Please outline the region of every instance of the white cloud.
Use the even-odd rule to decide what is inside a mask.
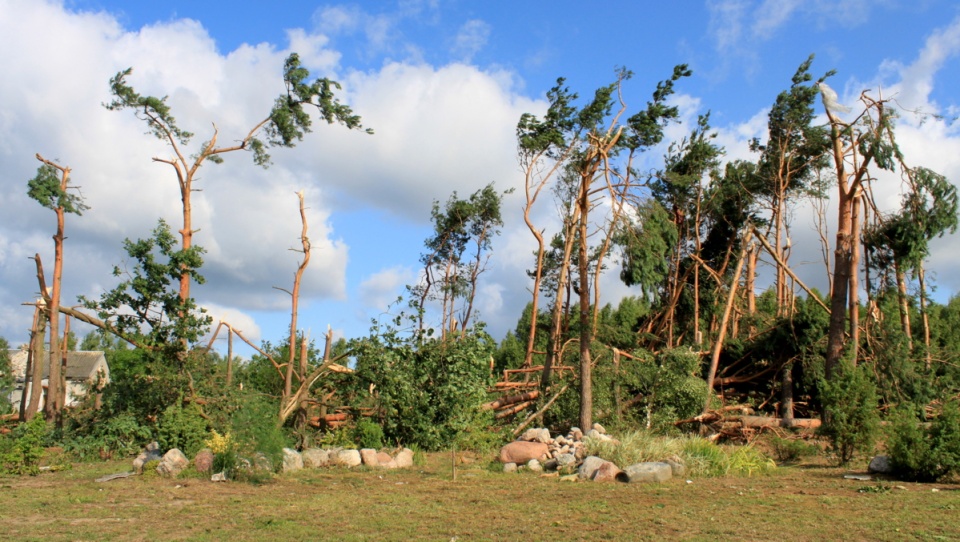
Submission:
[[[404,288],[407,284],[411,284],[416,278],[416,274],[411,269],[401,266],[394,266],[377,272],[363,280],[359,287],[360,297],[364,307],[378,311],[384,311],[395,301],[398,295],[404,294]]]
[[[491,31],[491,26],[482,20],[474,19],[465,23],[459,30],[455,38],[454,51],[461,57],[464,62],[470,62],[474,55],[485,47],[489,38]]]

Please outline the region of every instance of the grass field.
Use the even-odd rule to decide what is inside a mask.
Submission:
[[[532,473],[503,474],[481,463],[460,466],[453,480],[450,454],[428,455],[424,464],[405,471],[330,468],[283,475],[260,485],[236,482],[214,483],[198,478],[133,477],[98,483],[98,476],[129,470],[129,462],[79,464],[70,469],[28,477],[0,477],[0,540],[228,540],[232,541],[343,540],[757,540],[823,541],[838,540],[960,540],[960,485],[844,480],[847,471],[827,466],[821,461],[780,468],[773,474],[751,477],[676,479],[659,485],[571,482]]]

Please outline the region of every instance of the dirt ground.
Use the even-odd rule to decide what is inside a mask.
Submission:
[[[129,462],[90,463],[33,477],[0,477],[0,539],[13,540],[531,540],[885,540],[960,540],[960,484],[910,484],[893,480],[856,480],[843,477],[847,474],[865,474],[863,470],[834,468],[821,459],[779,468],[774,474],[751,477],[676,479],[660,484],[570,482],[529,472],[506,474],[484,461],[460,465],[454,480],[451,453],[428,455],[425,464],[406,470],[328,468],[281,475],[260,484],[235,482],[217,483],[196,476],[169,480],[150,475],[98,482],[100,476],[129,470]]]

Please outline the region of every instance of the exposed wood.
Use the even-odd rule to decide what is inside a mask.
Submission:
[[[517,395],[505,397],[492,402],[481,405],[481,410],[495,410],[523,401],[530,401],[536,399],[540,394],[539,390],[535,390]]]
[[[522,403],[516,404],[502,410],[495,415],[495,419],[500,419],[505,418],[522,411],[528,408],[533,405],[533,401],[528,401]]]
[[[532,421],[543,414],[556,400],[561,394],[569,388],[569,384],[566,384],[542,407],[537,412],[533,413],[513,431],[513,435],[516,436],[520,434]]]

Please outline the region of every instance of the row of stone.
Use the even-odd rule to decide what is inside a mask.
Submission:
[[[410,468],[413,464],[413,451],[408,448],[401,449],[394,455],[372,449],[361,450],[337,448],[329,449],[311,448],[301,452],[288,448],[283,448],[281,472],[289,472],[309,468],[318,468],[331,466],[354,467],[362,465],[379,468]],[[153,460],[158,463],[156,469],[157,473],[164,477],[175,478],[190,465],[190,461],[180,450],[175,448],[161,454],[159,444],[155,441],[146,447],[142,453],[133,460],[133,473],[142,474],[145,465]],[[210,449],[201,449],[192,461],[197,472],[208,474],[212,473],[214,454]],[[272,470],[272,466],[267,458],[261,455],[252,461],[241,460],[247,468]],[[213,474],[216,478],[223,479],[221,474]]]
[[[554,471],[560,473],[573,471],[572,466],[577,471],[560,478],[564,481],[591,481],[602,482],[615,481],[627,483],[635,483],[664,482],[675,476],[682,477],[686,471],[684,463],[678,458],[672,458],[658,462],[643,462],[628,466],[622,470],[612,462],[603,459],[597,456],[588,456],[578,466],[569,464],[564,465],[555,463],[556,460],[547,460],[542,463],[536,459],[532,459],[525,463],[522,468],[534,472]],[[503,472],[517,472],[521,470],[521,466],[515,463],[505,463]]]

